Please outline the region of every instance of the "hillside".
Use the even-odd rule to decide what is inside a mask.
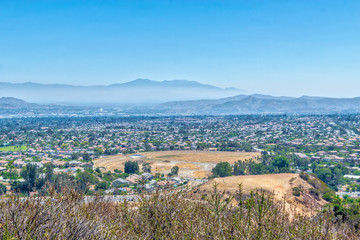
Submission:
[[[129,82],[106,85],[79,86],[63,84],[42,84],[29,82],[25,83],[12,83],[0,82],[0,96],[10,96],[23,99],[27,101],[41,103],[71,103],[75,104],[94,103],[109,103],[114,104],[125,103],[129,104],[138,103],[160,103],[168,101],[186,100],[195,99],[229,97],[241,93],[241,90],[233,88],[222,88],[194,81],[180,80],[175,80],[155,81],[147,79],[139,79]]]
[[[97,107],[85,106],[79,106],[81,107],[73,106],[50,105],[30,103],[21,99],[10,97],[0,97],[0,116],[14,116],[18,117],[29,116],[45,116],[64,115],[68,114],[69,115],[80,114],[84,115],[95,114],[97,113],[98,109]]]
[[[1,97],[0,100],[0,108],[3,109],[22,109],[34,107],[36,107],[39,105],[35,104],[29,103],[23,100],[15,98],[9,97]]]
[[[209,114],[213,115],[224,114],[252,114],[275,113],[353,113],[360,112],[360,98],[337,98],[315,97],[304,96],[299,98],[285,97],[276,97],[265,95],[253,94],[255,95],[238,95],[234,97],[224,98],[214,100],[182,101],[178,101],[168,102],[157,106],[157,109],[160,109],[170,114]]]
[[[322,206],[328,202],[310,193],[313,186],[306,181],[300,178],[299,174],[270,174],[268,175],[261,175],[233,176],[222,178],[216,178],[200,186],[192,193],[195,198],[200,198],[209,194],[213,189],[215,183],[217,183],[219,191],[225,191],[226,194],[235,194],[239,189],[239,185],[242,184],[243,192],[248,195],[252,191],[261,189],[272,194],[276,200],[281,201],[285,199],[285,207],[293,213],[309,214],[310,215],[321,209]],[[300,196],[293,196],[294,188],[299,188],[301,191]]]

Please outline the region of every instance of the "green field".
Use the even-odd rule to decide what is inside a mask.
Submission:
[[[11,151],[9,152],[23,151],[27,150],[27,147],[25,146],[7,146],[5,147],[0,147],[0,151]]]

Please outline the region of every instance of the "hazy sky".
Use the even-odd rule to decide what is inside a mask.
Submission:
[[[244,1],[212,0],[157,0],[79,1],[75,0],[67,1],[46,0],[42,1],[0,0],[0,81],[15,82],[68,83],[81,85],[102,84],[125,82],[139,78],[147,78],[155,80],[188,79],[224,87],[232,86],[254,92],[278,95],[314,95],[351,97],[360,95],[360,1],[303,0],[265,1],[248,0]]]

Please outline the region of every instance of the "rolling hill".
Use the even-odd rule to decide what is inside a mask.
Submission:
[[[118,84],[106,85],[80,86],[61,84],[42,84],[29,82],[25,83],[12,83],[0,82],[0,96],[6,97],[10,96],[16,98],[24,99],[26,101],[40,103],[61,103],[82,104],[105,103],[117,104],[152,103],[161,103],[171,101],[196,99],[229,97],[241,93],[241,90],[233,88],[221,88],[210,85],[200,83],[195,81],[179,80],[174,80],[156,81],[145,79],[138,79],[133,81]]]
[[[216,182],[218,190],[225,191],[225,194],[235,194],[239,189],[239,184],[242,184],[242,189],[244,194],[250,194],[251,191],[260,190],[273,194],[275,200],[280,201],[284,201],[287,210],[293,213],[311,215],[317,211],[321,210],[322,206],[327,203],[327,202],[311,193],[313,186],[299,176],[299,174],[291,174],[288,173],[284,174],[251,175],[241,176],[233,176],[222,178],[216,178],[200,186],[192,192],[194,198],[200,199],[213,191],[214,185]],[[294,196],[293,191],[294,188],[298,188],[300,192],[299,196]]]
[[[253,94],[255,95],[238,95],[233,97],[223,98],[215,100],[211,99],[207,100],[185,101],[174,101],[165,103],[157,106],[157,109],[160,109],[169,114],[177,114],[218,115],[241,114],[256,114],[279,113],[355,113],[360,112],[360,97],[354,98],[337,98],[315,97],[304,96],[299,98],[287,97],[275,97],[267,95]]]
[[[38,107],[39,105],[31,103],[29,103],[23,100],[11,97],[1,97],[0,100],[0,108],[3,109],[26,109],[34,107]]]

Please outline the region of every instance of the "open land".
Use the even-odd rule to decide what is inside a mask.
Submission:
[[[285,201],[285,206],[289,213],[306,214],[311,216],[314,212],[312,211],[320,210],[323,205],[327,203],[327,202],[319,198],[314,197],[308,192],[313,187],[308,183],[300,178],[299,174],[284,173],[282,174],[250,175],[244,176],[233,176],[222,178],[216,178],[199,186],[196,191],[195,198],[204,195],[206,195],[213,191],[215,183],[219,191],[225,191],[226,195],[234,194],[239,191],[239,186],[241,183],[243,194],[249,194],[253,191],[259,190],[263,190],[273,196],[276,201]],[[299,188],[302,193],[298,198],[293,195],[293,188]]]
[[[149,163],[152,168],[152,173],[162,173],[166,174],[169,173],[171,168],[175,165],[179,167],[179,176],[189,178],[203,178],[208,177],[211,173],[211,169],[216,166],[217,163],[222,162],[228,162],[233,165],[237,160],[243,161],[247,159],[253,159],[255,162],[260,153],[253,152],[228,152],[206,151],[158,151],[156,152],[144,152],[140,154],[146,157],[139,161],[145,161]],[[129,160],[134,160],[128,155],[116,155],[93,160],[96,167],[104,168],[111,171],[116,170],[114,169],[124,170],[124,163]]]

